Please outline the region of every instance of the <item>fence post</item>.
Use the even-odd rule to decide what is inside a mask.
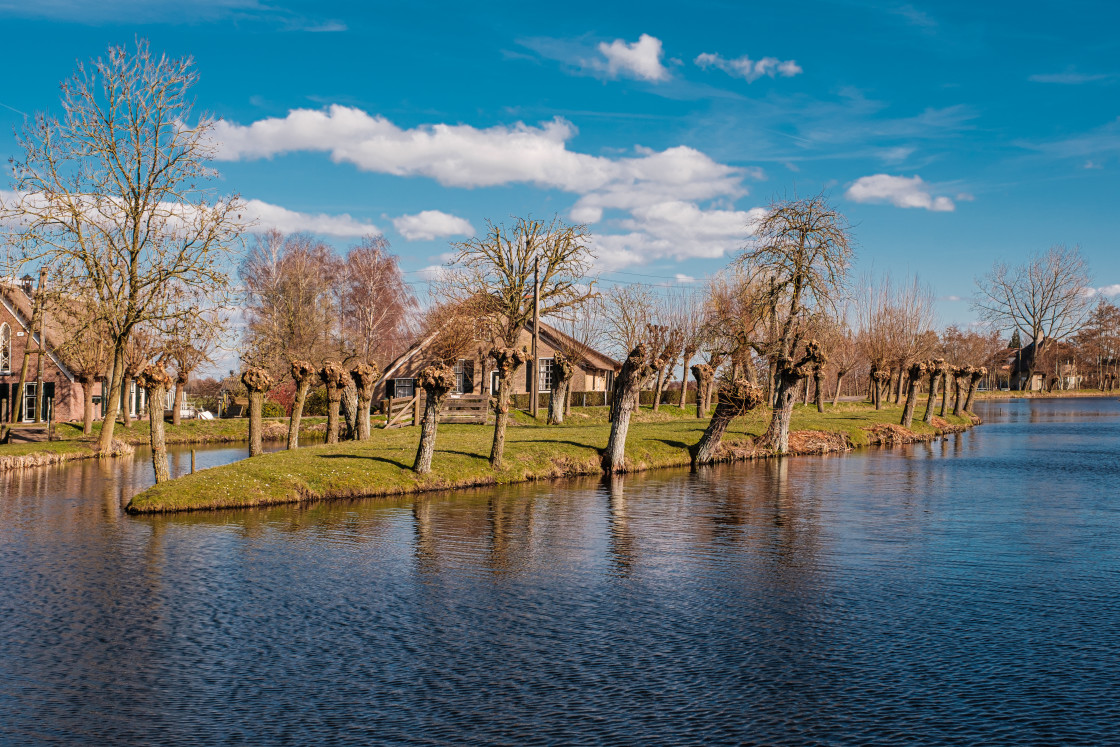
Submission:
[[[413,400],[413,426],[419,426],[421,421],[421,403],[423,391],[422,389],[417,391]]]
[[[390,421],[392,417],[391,406],[391,399],[385,399],[382,404],[383,410],[386,416],[385,421],[383,428],[387,428]]]

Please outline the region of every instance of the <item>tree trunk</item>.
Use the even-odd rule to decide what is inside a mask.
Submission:
[[[603,470],[609,474],[626,471],[625,446],[631,414],[637,406],[640,389],[643,382],[651,372],[651,367],[647,362],[647,346],[642,342],[631,351],[616,379],[612,400],[611,428],[607,446],[603,455]]]
[[[340,409],[343,393],[350,376],[338,363],[329,361],[324,363],[323,368],[319,370],[319,375],[326,387],[328,398],[328,414],[326,440],[326,444],[335,444],[339,443],[340,419]]]
[[[789,451],[789,431],[798,378],[779,373],[776,391],[777,396],[772,408],[772,416],[768,427],[761,440],[765,448],[770,448],[781,455]]]
[[[249,457],[258,456],[262,451],[262,408],[265,395],[265,391],[250,391],[248,396],[249,402]]]
[[[760,404],[765,395],[761,388],[741,378],[729,386],[721,389],[717,397],[716,407],[708,427],[693,450],[692,459],[692,469],[714,462],[720,452],[723,436],[729,424],[734,418],[747,412]]]
[[[130,429],[132,421],[131,412],[131,381],[133,377],[133,373],[126,368],[124,377],[121,383],[122,421],[122,426],[126,429]]]
[[[299,446],[299,433],[301,425],[302,414],[304,409],[306,400],[311,384],[310,378],[298,383],[293,404],[292,412],[290,420],[287,444],[288,449],[297,449]]]
[[[907,372],[907,389],[904,410],[900,424],[905,428],[909,429],[912,425],[913,417],[917,402],[919,385],[927,369],[925,363],[918,363],[910,366]]]
[[[552,382],[552,388],[549,402],[547,423],[551,425],[563,424],[566,405],[572,379],[575,373],[575,365],[562,352],[557,351],[554,356]]]
[[[177,377],[175,383],[175,388],[173,402],[172,425],[177,426],[181,424],[181,411],[184,403],[185,395],[185,387],[188,382],[186,378]]]
[[[419,474],[425,474],[430,472],[435,447],[438,422],[446,398],[455,385],[455,373],[451,368],[445,365],[425,367],[418,378],[418,382],[425,394],[425,408],[421,426],[421,432],[416,457],[414,461],[413,470]]]
[[[682,381],[681,390],[678,402],[678,406],[683,410],[685,406],[685,402],[687,394],[688,384],[688,376],[690,371],[691,355],[689,355],[684,359],[684,363],[682,371]]]
[[[965,380],[968,376],[967,371],[957,371],[955,378],[955,392],[953,409],[952,414],[959,417],[961,414],[963,405]]]
[[[369,440],[371,434],[370,417],[371,404],[377,380],[381,369],[375,364],[364,363],[360,362],[353,367],[350,373],[357,397],[356,410],[356,436],[359,441]]]
[[[931,424],[935,404],[937,397],[937,391],[942,369],[942,361],[937,360],[931,362],[929,373],[929,393],[923,418],[923,422],[927,424]]]
[[[696,418],[700,419],[707,414],[707,408],[706,406],[708,394],[714,375],[713,369],[710,365],[701,363],[691,367],[691,371],[697,382],[696,407]]]
[[[652,412],[659,412],[660,396],[663,385],[663,380],[665,376],[665,368],[655,372],[654,394],[652,406]]]
[[[156,484],[164,482],[170,479],[165,440],[163,408],[149,407],[150,443]],[[147,392],[149,402],[160,402],[165,399],[167,390],[171,383],[171,379],[160,364],[151,364],[138,374],[137,385]]]
[[[946,368],[943,373],[942,378],[942,397],[939,414],[940,417],[945,418],[947,412],[948,402],[950,398],[953,386],[953,374],[950,368]]]
[[[495,361],[499,379],[494,436],[489,461],[492,468],[501,470],[503,461],[506,429],[509,411],[509,404],[513,377],[518,369],[530,359],[527,353],[510,347],[490,349],[489,356]]]
[[[815,401],[818,413],[824,413],[824,393],[823,388],[824,376],[823,367],[817,366],[814,371],[815,397]]]
[[[842,382],[846,373],[838,370],[836,378],[836,387],[832,403],[834,408],[838,405],[841,389]]]
[[[344,419],[340,422],[341,440],[354,440],[357,436],[358,402],[358,394],[351,376],[341,389],[340,409]]]
[[[982,367],[972,374],[967,396],[964,406],[964,411],[970,413],[974,397],[980,382],[987,374],[987,368]]]
[[[249,406],[249,456],[253,457],[262,453],[262,408],[265,395],[272,387],[274,383],[273,379],[267,372],[260,368],[250,367],[243,372],[241,379],[248,392]]]
[[[303,411],[308,393],[316,370],[309,361],[297,360],[291,363],[291,374],[296,385],[296,391],[290,418],[287,445],[288,450],[299,448],[299,433]]]
[[[106,399],[106,407],[98,442],[98,450],[107,453],[111,451],[115,424],[120,404],[121,381],[124,375],[124,342],[116,339],[114,346],[112,365],[109,376],[108,387],[108,392],[102,394]]]
[[[92,434],[92,429],[94,414],[93,390],[94,380],[92,376],[85,376],[81,381],[83,392],[83,435],[88,436]]]

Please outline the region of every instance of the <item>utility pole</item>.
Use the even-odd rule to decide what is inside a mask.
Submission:
[[[40,269],[39,286],[39,301],[40,309],[37,354],[36,385],[36,423],[43,422],[45,415],[44,388],[44,370],[43,357],[45,341],[44,337],[45,329],[45,300],[42,296],[45,290],[47,270],[44,266]]]
[[[539,259],[539,254],[534,261],[534,289],[533,312],[532,361],[532,369],[530,379],[531,386],[530,399],[531,414],[534,418],[538,418],[539,408],[539,346],[540,318],[539,314],[540,294]]]

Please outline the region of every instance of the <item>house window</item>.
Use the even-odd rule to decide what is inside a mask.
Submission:
[[[23,418],[23,422],[33,422],[36,420],[37,408],[37,383],[26,383],[24,391]]]
[[[538,360],[538,392],[544,392],[551,391],[554,359],[552,358],[542,358]]]
[[[492,371],[490,379],[490,394],[495,396],[498,392],[499,386],[499,373],[496,371]]]
[[[464,383],[465,359],[460,359],[456,361],[454,369],[455,379],[455,385],[454,394],[461,394],[465,392]]]
[[[11,373],[11,328],[6,322],[0,326],[0,373]]]
[[[412,398],[415,394],[415,382],[413,378],[398,378],[394,380],[394,398]]]

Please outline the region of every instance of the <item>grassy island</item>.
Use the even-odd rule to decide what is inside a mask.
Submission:
[[[493,426],[440,425],[431,473],[419,476],[410,469],[417,448],[418,428],[375,430],[370,440],[267,454],[188,475],[153,487],[135,496],[126,508],[133,513],[146,513],[247,507],[320,500],[397,495],[492,484],[512,483],[567,476],[600,474],[600,451],[605,447],[609,432],[605,408],[581,408],[562,426],[542,426],[518,411],[508,432],[504,470],[493,471],[488,462]],[[885,406],[879,412],[864,403],[842,403],[820,415],[814,407],[796,406],[790,453],[803,454],[834,452],[871,444],[912,442],[931,439],[943,433],[959,431],[972,423],[971,418],[936,418],[933,427],[916,420],[912,430],[900,428],[901,406]],[[629,471],[690,465],[690,448],[698,441],[708,422],[673,406],[663,406],[658,414],[645,409],[635,414],[626,450]],[[771,456],[753,447],[753,438],[764,432],[770,413],[763,407],[733,422],[724,440],[726,461]]]

